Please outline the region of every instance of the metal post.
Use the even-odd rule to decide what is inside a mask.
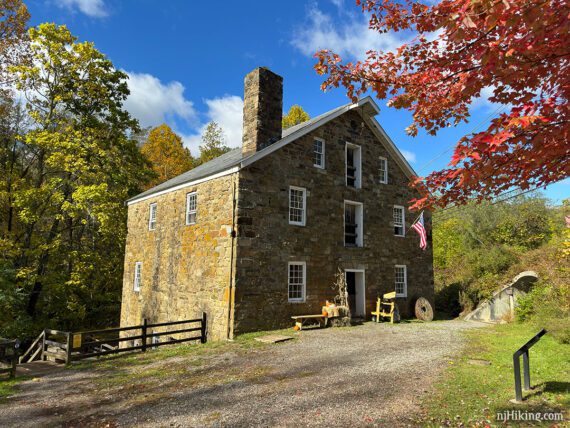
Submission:
[[[528,391],[529,390],[531,389],[530,382],[530,378],[529,357],[529,353],[527,349],[523,354],[523,363],[524,385],[524,390]]]
[[[519,357],[516,353],[513,357],[514,372],[515,380],[515,399],[518,403],[522,401],[522,390],[521,386],[520,369],[520,362]]]
[[[66,336],[66,363],[67,365],[71,364],[72,358],[72,333],[67,331]]]
[[[147,344],[147,318],[143,319],[142,332],[141,337],[142,335],[141,341],[142,339],[142,352],[146,352]]]
[[[202,344],[206,343],[207,339],[206,340],[207,328],[207,317],[206,312],[203,312],[202,316],[201,327],[201,342]]]

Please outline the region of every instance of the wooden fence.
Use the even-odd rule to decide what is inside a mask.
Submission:
[[[207,334],[207,322],[206,313],[203,313],[201,318],[150,324],[144,319],[141,325],[77,332],[66,332],[48,329],[44,330],[20,359],[20,363],[33,361],[39,359],[66,363],[87,358],[133,351],[140,351],[144,352],[148,349],[166,345],[194,341],[206,342]],[[186,335],[178,338],[171,337],[174,335]],[[160,339],[167,335],[166,340]]]

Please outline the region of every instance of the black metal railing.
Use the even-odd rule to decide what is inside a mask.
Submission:
[[[523,401],[520,371],[520,357],[522,354],[523,360],[524,391],[531,390],[530,381],[529,350],[534,344],[538,342],[543,335],[546,334],[546,330],[542,329],[532,338],[528,341],[513,354],[513,360],[515,383],[515,400],[519,402]]]

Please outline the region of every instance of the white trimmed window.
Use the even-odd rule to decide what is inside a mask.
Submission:
[[[403,206],[394,205],[393,209],[393,213],[394,235],[397,236],[405,236],[405,210]]]
[[[133,289],[135,292],[139,292],[141,287],[142,275],[142,262],[136,262],[135,265],[134,276],[134,280]]]
[[[155,230],[156,228],[156,221],[157,207],[157,203],[153,203],[149,205],[149,221],[148,226],[149,230]]]
[[[186,224],[191,225],[196,223],[197,215],[197,192],[187,193],[186,204]]]
[[[406,265],[395,265],[395,291],[397,297],[407,297],[407,269]]]
[[[345,247],[363,247],[363,204],[361,203],[349,201],[344,201],[344,206],[345,210],[344,215]]]
[[[388,182],[388,168],[387,159],[383,157],[379,157],[379,182],[382,184],[387,184]]]
[[[346,156],[345,160],[346,166],[346,185],[350,187],[361,188],[361,179],[362,175],[361,166],[361,147],[350,143],[346,143],[346,149],[345,147]]]
[[[305,226],[306,220],[306,189],[298,187],[290,186],[289,191],[289,224],[303,226]]]
[[[306,262],[288,262],[288,302],[305,302],[306,278]]]
[[[314,166],[323,169],[325,168],[325,144],[324,140],[315,138],[314,141]]]

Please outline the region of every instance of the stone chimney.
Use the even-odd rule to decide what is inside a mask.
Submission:
[[[264,148],[281,139],[282,131],[283,78],[264,67],[259,67],[247,74],[244,81],[243,133],[243,141],[242,152],[244,156],[250,155]]]

